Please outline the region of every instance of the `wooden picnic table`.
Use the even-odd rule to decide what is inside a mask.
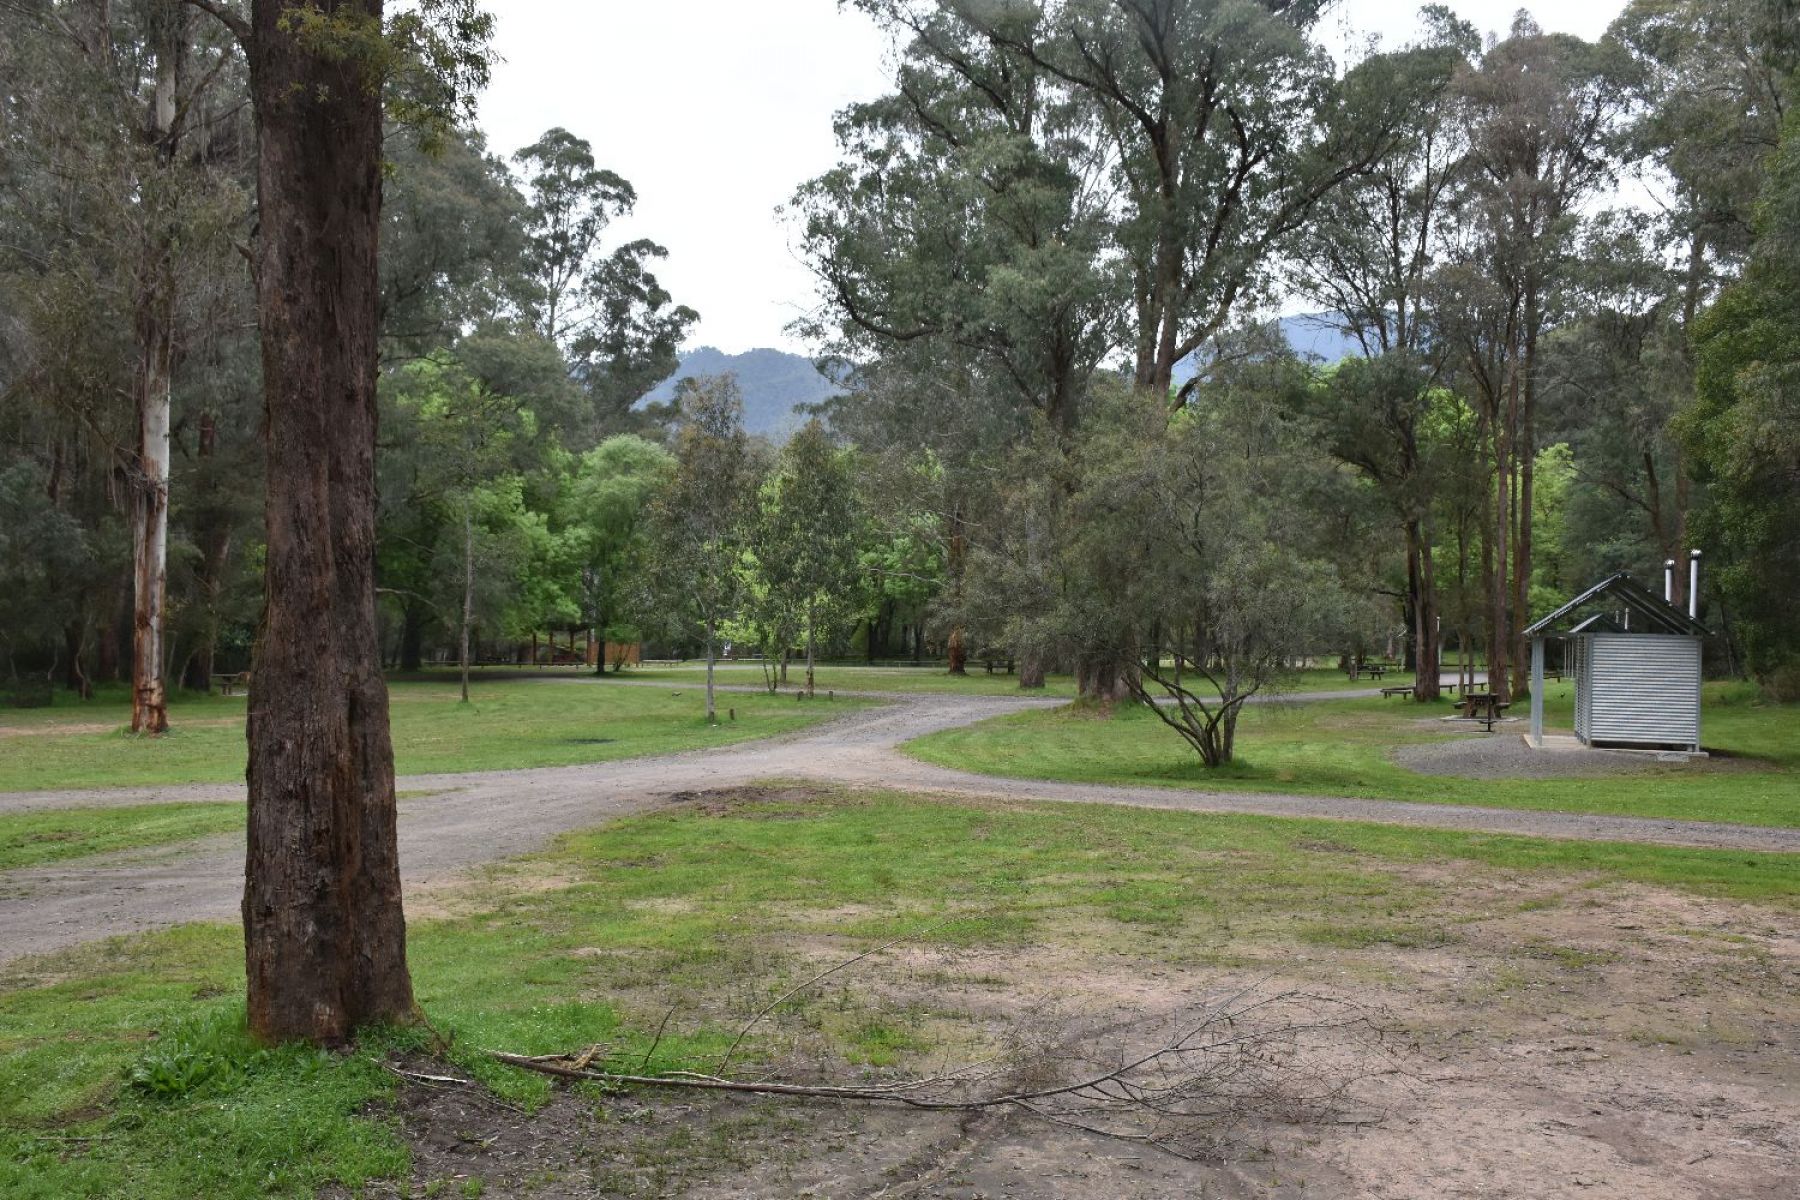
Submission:
[[[1511,704],[1498,701],[1497,693],[1489,691],[1478,691],[1470,690],[1465,692],[1460,703],[1463,708],[1465,718],[1482,721],[1488,732],[1492,732],[1493,726]]]
[[[240,672],[222,673],[213,674],[212,679],[222,695],[232,696],[238,687],[247,687],[250,674],[249,670]]]

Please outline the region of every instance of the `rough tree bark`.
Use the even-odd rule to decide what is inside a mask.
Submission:
[[[380,82],[367,55],[336,53],[312,40],[302,15],[365,34],[380,27],[382,0],[255,0],[248,23],[233,19],[247,50],[258,133],[259,242],[255,269],[262,351],[267,467],[265,605],[257,640],[248,725],[248,850],[244,904],[249,1030],[260,1040],[343,1044],[363,1023],[412,1020],[416,1013],[405,953],[387,690],[381,672],[374,582],[377,278],[383,128]]]

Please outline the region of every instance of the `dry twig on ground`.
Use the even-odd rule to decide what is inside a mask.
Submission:
[[[1186,1158],[1212,1157],[1228,1128],[1246,1120],[1327,1120],[1339,1114],[1351,1083],[1362,1075],[1342,1053],[1345,1044],[1369,1044],[1376,1027],[1361,1010],[1327,997],[1292,990],[1264,996],[1249,988],[1190,1013],[1160,1022],[1153,1038],[1140,1027],[1123,1030],[1107,1050],[1092,1038],[1064,1030],[1057,1038],[1024,1037],[1004,1055],[931,1076],[869,1083],[755,1081],[689,1071],[634,1073],[593,1067],[591,1056],[529,1056],[492,1052],[497,1061],[552,1076],[624,1087],[673,1088],[899,1105],[933,1111],[1015,1110],[1054,1123],[1111,1138],[1149,1145]]]

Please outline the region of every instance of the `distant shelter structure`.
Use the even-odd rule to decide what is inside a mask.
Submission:
[[[1684,613],[1673,603],[1674,559],[1665,563],[1664,596],[1660,599],[1623,573],[1613,575],[1580,594],[1523,631],[1531,640],[1531,745],[1542,748],[1545,643],[1552,638],[1563,643],[1563,669],[1575,682],[1575,737],[1586,746],[1700,751],[1702,639],[1708,631],[1697,618],[1700,552],[1695,549],[1689,559],[1688,611]]]

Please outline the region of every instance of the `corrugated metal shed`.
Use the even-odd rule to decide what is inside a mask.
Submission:
[[[1699,622],[1619,574],[1588,590],[1525,630],[1533,639],[1534,687],[1532,709],[1532,736],[1541,745],[1543,640],[1553,636],[1565,641],[1565,664],[1575,683],[1574,725],[1577,738],[1585,744],[1700,749],[1701,637],[1706,631]],[[1623,607],[1624,623],[1614,621],[1605,610],[1558,632],[1553,626],[1601,602]],[[1637,632],[1629,627],[1640,625],[1650,632]]]
[[[1585,718],[1577,735],[1590,744],[1616,744],[1699,748],[1700,732],[1701,663],[1700,639],[1685,635],[1618,633],[1581,633],[1583,670],[1577,677],[1578,694],[1584,702]]]

